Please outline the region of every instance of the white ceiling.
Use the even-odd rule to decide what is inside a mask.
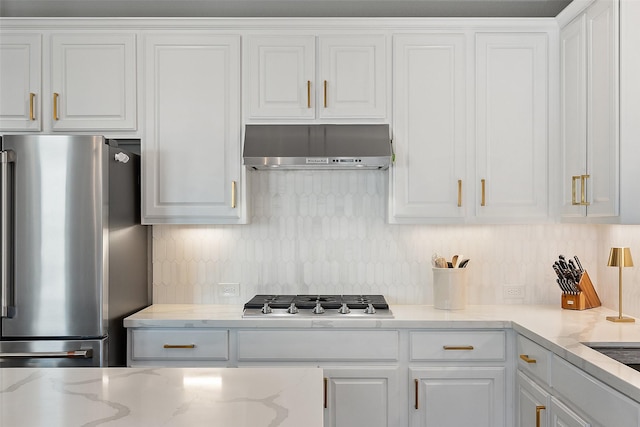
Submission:
[[[0,16],[7,17],[264,17],[352,17],[356,16],[367,17],[528,17],[554,17],[573,0],[0,0]]]

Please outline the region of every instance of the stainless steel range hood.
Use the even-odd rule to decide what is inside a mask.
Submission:
[[[392,151],[388,124],[330,125],[246,125],[243,157],[245,166],[256,169],[387,169],[391,163]]]

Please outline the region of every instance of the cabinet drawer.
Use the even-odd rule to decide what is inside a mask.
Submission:
[[[330,330],[315,331],[259,330],[242,330],[237,333],[238,361],[344,361],[355,360],[398,361],[398,331],[370,331]]]
[[[228,330],[199,329],[195,330],[187,329],[132,329],[132,360],[228,360],[229,356],[228,345]]]
[[[587,416],[603,426],[628,427],[637,427],[639,423],[639,404],[599,381],[554,354],[551,361],[552,381],[552,387],[559,395],[563,396],[563,401],[573,403],[575,407],[580,408]]]
[[[545,385],[549,385],[550,371],[550,364],[551,352],[543,347],[528,339],[521,335],[518,335],[516,339],[517,356],[518,368],[524,372],[542,381]]]
[[[506,336],[504,331],[415,331],[410,333],[410,361],[465,361],[469,360],[504,361],[506,352],[505,344]]]

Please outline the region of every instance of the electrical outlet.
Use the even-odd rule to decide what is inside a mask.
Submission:
[[[525,296],[525,287],[522,285],[504,285],[503,288],[503,297],[506,299],[523,299]]]
[[[218,283],[218,295],[222,297],[240,297],[240,283]]]

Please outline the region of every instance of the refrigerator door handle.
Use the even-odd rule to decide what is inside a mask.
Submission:
[[[14,310],[11,304],[10,284],[13,282],[13,273],[12,226],[12,212],[11,203],[13,199],[11,192],[12,188],[12,183],[10,173],[10,163],[14,163],[15,157],[13,151],[0,151],[0,301],[1,307],[0,317],[5,318],[14,316]]]
[[[0,358],[86,358],[91,358],[93,355],[93,351],[90,349],[86,350],[65,351],[49,352],[42,352],[0,353]]]

